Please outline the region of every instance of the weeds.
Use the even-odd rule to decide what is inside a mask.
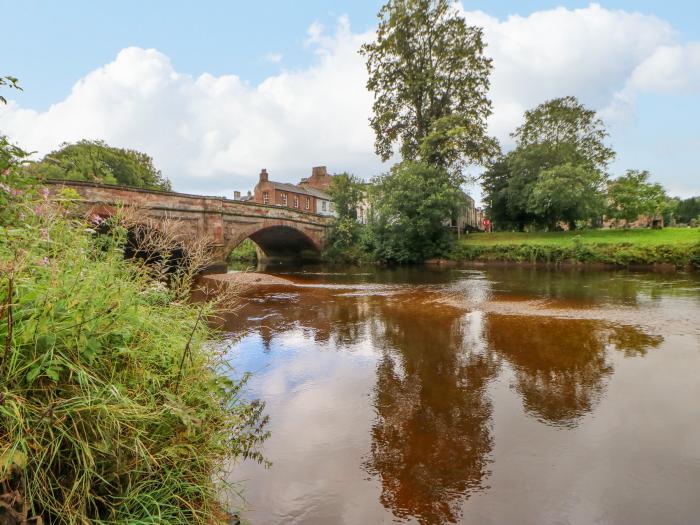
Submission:
[[[125,209],[105,227],[100,218],[74,219],[62,200],[45,197],[13,203],[13,212],[0,218],[0,346],[3,350],[0,383],[0,516],[22,523],[82,524],[89,523],[214,523],[220,513],[218,502],[223,485],[218,478],[232,459],[250,458],[264,462],[258,448],[267,435],[262,405],[245,401],[241,394],[246,381],[231,381],[223,355],[212,342],[216,337],[206,321],[235,298],[236,290],[225,289],[206,295],[210,300],[192,304],[188,299],[196,273],[208,258],[206,243],[185,243],[175,222],[163,221],[157,226]],[[125,250],[148,255],[130,262],[124,259]],[[142,229],[135,245],[130,245],[130,234],[138,226]]]

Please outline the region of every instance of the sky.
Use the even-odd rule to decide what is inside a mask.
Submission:
[[[359,46],[374,37],[380,1],[269,0],[265,2],[152,0],[148,2],[0,0],[3,34],[0,74],[18,76],[24,92],[3,91],[10,104],[0,108],[0,132],[39,157],[67,141],[102,139],[111,145],[134,148],[149,153],[177,191],[230,196],[234,190],[251,190],[261,168],[267,168],[273,180],[295,183],[316,165],[327,165],[331,172],[350,171],[366,180],[390,168],[374,154],[372,131],[368,124],[373,96],[364,88],[367,77]],[[675,196],[700,196],[700,2],[639,0],[577,1],[492,0],[485,2],[463,0],[456,5],[469,24],[482,27],[494,68],[490,95],[495,109],[488,126],[506,151],[513,146],[509,134],[521,123],[524,111],[556,96],[574,95],[599,113],[610,130],[609,141],[618,154],[610,169],[611,177],[623,174],[626,169],[646,169]],[[467,189],[479,199],[477,185]]]

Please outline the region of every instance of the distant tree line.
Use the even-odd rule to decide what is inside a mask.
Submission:
[[[153,160],[149,155],[132,149],[118,148],[107,145],[103,140],[82,140],[75,143],[64,143],[56,150],[49,153],[39,161],[27,164],[25,169],[31,174],[43,178],[87,181],[151,189],[171,190],[171,183],[154,165]]]

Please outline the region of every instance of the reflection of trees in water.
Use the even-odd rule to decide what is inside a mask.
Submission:
[[[419,312],[416,303],[396,305],[389,301],[379,312],[383,329],[375,343],[382,346],[383,353],[377,369],[377,383],[374,400],[377,417],[372,429],[372,449],[365,466],[369,472],[379,477],[382,483],[381,503],[399,518],[415,517],[420,523],[453,523],[459,519],[462,502],[472,492],[479,489],[486,474],[493,444],[491,424],[491,404],[486,395],[486,384],[498,368],[488,354],[471,353],[462,345],[461,312],[447,309],[425,308]]]
[[[613,346],[629,355],[643,354],[647,348],[658,346],[662,338],[647,335],[632,327],[617,327],[598,321],[490,314],[476,317],[470,326],[461,310],[430,302],[431,295],[416,289],[393,297],[371,296],[343,296],[325,289],[299,293],[293,300],[275,301],[275,297],[249,306],[237,319],[260,318],[259,330],[268,342],[276,334],[299,328],[317,342],[331,342],[340,350],[366,339],[380,355],[373,401],[377,417],[371,429],[371,450],[363,467],[381,481],[381,503],[399,519],[415,518],[421,523],[453,523],[459,520],[463,503],[472,492],[483,489],[493,448],[492,407],[487,394],[488,381],[499,372],[502,361],[510,364],[515,376],[515,387],[527,412],[548,425],[572,428],[597,404],[613,371],[606,349]]]
[[[632,327],[612,327],[600,321],[564,319],[527,316],[512,316],[490,315],[487,324],[486,335],[492,349],[511,365],[515,375],[516,389],[522,398],[525,409],[542,422],[557,426],[574,427],[584,415],[591,411],[603,395],[606,381],[613,371],[606,352],[608,342],[627,355],[643,354],[647,348],[658,346],[663,338],[648,335]]]
[[[591,410],[602,394],[605,380],[612,372],[612,366],[607,362],[605,343],[598,328],[600,323],[596,321],[492,315],[488,318],[486,334],[492,349],[510,363],[515,373],[516,389],[521,396],[526,410],[545,423],[560,426],[574,426],[579,418]]]
[[[613,345],[618,350],[624,352],[625,357],[631,357],[641,355],[645,355],[648,349],[653,348],[657,348],[663,341],[663,337],[656,335],[651,335],[630,326],[616,326],[611,329],[608,338],[608,342]]]

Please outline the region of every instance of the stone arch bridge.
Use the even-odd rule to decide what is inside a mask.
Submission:
[[[183,222],[183,234],[207,238],[214,252],[216,261],[208,273],[226,272],[226,259],[229,253],[244,240],[249,238],[257,245],[259,255],[263,258],[283,258],[298,255],[306,251],[320,252],[324,248],[327,230],[333,218],[286,208],[230,199],[111,185],[80,181],[50,180],[45,182],[53,193],[64,187],[74,189],[80,196],[87,211],[105,215],[120,205],[135,206],[154,219],[173,219]]]

